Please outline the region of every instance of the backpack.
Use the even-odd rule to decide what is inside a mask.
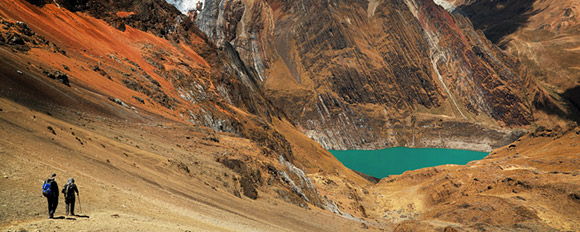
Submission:
[[[42,192],[45,197],[47,197],[51,195],[51,186],[52,182],[49,182],[48,180],[46,181],[45,181],[42,188],[43,188],[43,191]]]
[[[74,190],[73,188],[74,184],[66,184],[65,187],[64,193],[66,198],[70,198],[74,197]]]

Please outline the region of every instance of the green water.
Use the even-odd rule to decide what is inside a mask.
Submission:
[[[464,150],[447,149],[437,148],[416,148],[396,147],[380,150],[349,150],[345,151],[333,150],[329,150],[333,155],[348,168],[376,177],[381,178],[391,175],[400,174],[408,170],[413,170],[427,167],[431,167],[446,164],[460,164],[464,165],[470,161],[483,159],[489,153]]]

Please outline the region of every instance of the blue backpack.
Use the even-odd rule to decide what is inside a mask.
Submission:
[[[48,180],[44,182],[43,186],[43,190],[42,192],[45,197],[49,197],[47,196],[51,195],[51,186],[52,182],[49,182]]]

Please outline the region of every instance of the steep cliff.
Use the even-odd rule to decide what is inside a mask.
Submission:
[[[580,21],[577,17],[580,13],[580,1],[525,1],[513,0],[505,1],[483,0],[457,0],[449,2],[456,6],[456,11],[471,19],[476,29],[481,29],[489,39],[500,46],[508,53],[527,66],[535,78],[540,81],[548,88],[570,101],[571,107],[580,109],[580,74],[579,70],[580,64],[580,53],[578,47],[580,47]]]
[[[451,14],[430,0],[386,1],[259,1],[223,0],[208,3],[196,20],[197,25],[219,46],[230,44],[237,50],[243,62],[258,78],[258,82],[274,105],[283,110],[303,132],[329,149],[373,149],[394,146],[423,146],[456,147],[487,151],[505,144],[519,136],[516,128],[524,128],[546,115],[536,110],[542,106],[551,106],[554,111],[564,111],[530,76],[526,68],[487,40],[483,34],[474,30],[469,20],[457,14]]]

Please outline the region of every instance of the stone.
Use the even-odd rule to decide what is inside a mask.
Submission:
[[[54,71],[52,72],[45,70],[42,72],[50,78],[53,79],[60,81],[63,84],[70,87],[70,82],[66,73],[63,73],[59,71]]]
[[[8,42],[9,44],[16,45],[24,45],[25,43],[22,37],[18,34],[13,34],[9,37]]]

